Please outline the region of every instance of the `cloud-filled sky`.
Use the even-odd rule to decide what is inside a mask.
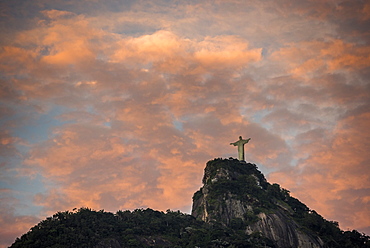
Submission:
[[[164,211],[168,209],[190,213],[193,193],[200,187],[206,161],[219,157],[237,157],[237,149],[229,144],[236,141],[240,135],[251,140],[246,146],[246,161],[256,163],[271,183],[278,183],[311,208],[330,220],[338,221],[343,230],[353,229],[370,234],[370,37],[370,2],[358,0],[252,0],[176,1],[172,0],[140,1],[121,0],[91,1],[4,0],[0,4],[0,123],[0,247],[6,247],[35,224],[56,212],[85,207],[115,212],[120,209],[150,208]]]

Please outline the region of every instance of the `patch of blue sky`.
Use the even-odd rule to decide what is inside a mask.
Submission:
[[[96,112],[93,106],[92,105],[88,105],[86,108],[86,111],[93,114],[96,114]]]
[[[247,108],[242,108],[240,111],[241,115],[245,117],[247,119],[253,122],[257,123],[267,130],[271,130],[272,126],[272,124],[263,120],[263,118],[272,112],[272,110],[268,109],[264,109],[257,111],[250,110]]]
[[[18,192],[31,192],[29,193],[41,192],[41,193],[46,191],[44,185],[43,181],[43,177],[39,174],[38,173],[31,177],[29,176],[23,176],[11,175],[13,174],[17,174],[17,172],[16,171],[12,171],[7,174],[7,176],[11,176],[11,180],[2,180],[0,183],[0,187],[14,190]]]
[[[11,197],[15,198],[18,202],[16,206],[12,206],[14,209],[14,214],[19,215],[38,215],[42,208],[41,206],[34,206],[34,195],[40,193],[45,193],[46,191],[42,176],[39,173],[32,177],[24,176],[18,176],[16,170],[11,170],[2,176],[2,180],[0,182],[0,188],[7,189]]]
[[[180,131],[183,131],[183,123],[180,121],[176,119],[175,120],[174,119],[172,123],[176,129]]]
[[[17,206],[15,209],[14,214],[17,216],[39,216],[43,209],[43,206],[39,206],[34,204],[33,195],[32,196],[31,194],[27,196],[28,200],[26,201],[22,200],[22,201],[21,205]]]
[[[251,117],[252,121],[256,122],[257,123],[263,123],[262,120],[265,116],[271,113],[271,110],[265,109],[262,110],[254,112],[252,116]]]
[[[46,140],[50,138],[51,132],[51,128],[62,125],[67,123],[71,123],[74,121],[63,121],[57,118],[55,118],[67,110],[63,107],[59,106],[55,106],[49,111],[45,114],[40,115],[35,113],[35,115],[26,123],[23,126],[19,127],[13,135],[27,141],[28,143],[32,144],[40,142]]]
[[[248,154],[246,154],[246,160],[248,160],[247,162],[254,164],[256,164],[257,165],[259,170],[266,176],[271,173],[277,170],[277,168],[273,167],[269,167],[265,165],[259,161],[255,161],[252,159],[248,159]]]
[[[298,165],[299,161],[299,159],[293,158],[292,158],[290,162],[290,166],[293,166],[294,167]]]
[[[172,124],[175,128],[176,129],[182,132],[184,131],[184,123],[186,123],[189,119],[191,117],[186,115],[177,117],[176,116],[172,114]]]
[[[308,153],[303,153],[305,154],[300,154],[300,157],[297,156],[293,157],[290,163],[290,166],[294,166],[294,167],[298,165],[303,162],[310,157],[310,154]]]
[[[111,122],[104,122],[103,125],[107,127],[111,128],[111,124],[112,126]]]

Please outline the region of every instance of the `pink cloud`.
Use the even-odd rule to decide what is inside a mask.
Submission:
[[[365,128],[369,125],[370,117],[368,113],[362,113],[355,115],[350,115],[346,118],[340,121],[333,132],[330,144],[323,140],[323,136],[315,137],[313,141],[302,145],[300,149],[302,153],[306,152],[310,154],[308,158],[304,159],[297,167],[290,171],[283,171],[270,174],[270,178],[275,181],[280,181],[283,186],[289,189],[309,206],[330,219],[341,216],[341,227],[345,229],[359,227],[364,228],[368,227],[370,223],[366,217],[362,219],[359,217],[369,215],[369,210],[365,207],[368,199],[368,194],[361,192],[368,192],[369,186],[369,170],[367,164],[369,160],[369,156],[367,151],[370,145],[368,141],[369,138]],[[307,142],[316,133],[311,133],[304,138]],[[344,207],[348,210],[341,211]]]
[[[0,191],[1,195],[0,200],[1,198],[0,205],[0,247],[8,247],[11,243],[15,241],[15,238],[26,232],[40,220],[40,219],[34,216],[22,215],[16,215],[14,206],[18,206],[23,204],[19,200],[12,196],[18,192],[8,189],[2,188]]]
[[[21,141],[21,139],[17,137],[15,137],[9,134],[10,133],[4,130],[0,130],[0,155],[4,157],[9,156],[18,156],[19,154],[18,150],[16,149],[15,145]]]
[[[45,16],[51,19],[59,19],[65,17],[74,16],[74,13],[68,11],[64,11],[52,9],[51,10],[47,10],[41,11]]]
[[[40,217],[59,211],[84,206],[111,211],[149,207],[162,210],[169,208],[189,211],[192,194],[199,188],[206,161],[215,157],[237,156],[235,148],[229,145],[240,135],[253,138],[246,146],[246,158],[268,171],[275,171],[268,177],[290,190],[310,207],[329,218],[338,218],[343,227],[366,227],[368,196],[365,191],[368,180],[366,163],[369,147],[367,134],[368,120],[368,82],[366,72],[369,63],[366,37],[359,32],[366,26],[368,4],[357,3],[350,7],[343,3],[304,1],[299,4],[285,1],[239,3],[223,1],[213,4],[182,5],[148,6],[144,9],[138,2],[122,12],[96,11],[76,5],[79,14],[57,10],[44,10],[35,24],[11,34],[0,52],[2,76],[0,94],[4,106],[0,113],[10,117],[4,123],[5,131],[1,134],[2,154],[15,155],[23,141],[28,148],[22,147],[21,162],[14,171],[20,175],[40,175],[47,190],[35,193],[34,203],[43,207]],[[43,140],[28,143],[17,136],[18,130],[39,133],[31,129],[30,120],[35,121],[55,110],[57,105],[63,112],[52,120],[58,123],[44,132]],[[347,17],[356,24],[349,32]],[[28,225],[32,222],[25,217],[18,217]]]
[[[207,70],[231,68],[237,69],[247,65],[248,63],[255,62],[261,59],[261,49],[248,49],[248,42],[233,36],[206,37],[203,41],[192,40],[185,38],[181,38],[170,32],[161,30],[151,35],[146,35],[135,38],[125,39],[119,41],[120,48],[112,57],[112,62],[135,63],[144,64],[153,63],[154,69],[169,73],[176,73],[199,74]]]
[[[206,37],[205,40],[199,43],[200,46],[195,53],[195,59],[200,62],[201,65],[208,69],[222,69],[226,67],[232,67],[235,71],[251,62],[255,62],[261,59],[261,49],[256,49],[248,50],[248,44],[244,41],[233,36],[221,36],[219,37]]]
[[[369,46],[363,45],[359,45],[355,43],[349,43],[339,40],[332,39],[324,42],[318,41],[303,42],[302,44],[293,43],[287,47],[281,49],[273,54],[272,58],[276,60],[280,60],[284,58],[288,58],[290,68],[290,73],[299,77],[312,77],[317,73],[333,73],[340,70],[358,70],[367,67],[369,63],[369,58],[365,55],[370,53]]]
[[[28,231],[33,226],[37,224],[40,220],[39,218],[32,216],[9,216],[9,212],[7,212],[0,215],[0,222],[1,226],[0,231],[0,246],[3,247],[7,247],[14,242],[16,237],[19,237]]]

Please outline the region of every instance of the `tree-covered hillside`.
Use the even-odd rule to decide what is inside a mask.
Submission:
[[[48,247],[52,248],[87,247],[99,248],[148,247],[264,247],[287,247],[254,228],[263,222],[260,216],[277,216],[295,230],[291,233],[299,233],[308,237],[315,237],[320,241],[315,243],[316,247],[339,248],[361,248],[370,247],[370,237],[355,231],[343,231],[339,229],[337,222],[326,220],[315,211],[310,209],[297,199],[291,196],[288,190],[282,188],[277,184],[270,184],[254,164],[243,163],[235,159],[215,159],[208,162],[205,171],[203,180],[204,186],[193,195],[193,216],[176,211],[161,212],[150,209],[139,209],[132,211],[119,211],[115,214],[101,210],[97,211],[86,208],[82,208],[76,211],[58,212],[31,228],[29,232],[16,239],[10,248],[39,248]],[[271,221],[269,229],[276,230]],[[234,215],[241,213],[239,217]]]
[[[31,248],[50,247],[54,248],[87,247],[95,247],[99,248],[110,247],[116,248],[123,247],[234,247],[263,247],[264,244],[268,245],[269,241],[257,234],[253,235],[248,235],[217,224],[215,223],[211,225],[197,220],[192,216],[179,212],[167,211],[166,213],[149,209],[139,209],[132,211],[119,211],[115,214],[103,211],[96,211],[86,208],[82,208],[75,212],[59,212],[50,217],[31,228],[31,230],[13,243],[12,248]]]

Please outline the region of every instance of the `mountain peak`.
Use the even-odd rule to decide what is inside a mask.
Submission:
[[[235,228],[242,230],[249,234],[258,233],[273,241],[277,247],[323,247],[324,243],[318,235],[308,229],[304,231],[304,226],[299,223],[297,215],[310,214],[308,207],[289,195],[289,191],[281,188],[278,184],[272,184],[268,183],[264,176],[257,168],[255,164],[248,163],[234,159],[218,159],[207,162],[203,179],[203,187],[193,195],[193,202],[192,215],[198,219],[202,220],[209,223],[218,222],[228,227]]]
[[[285,247],[316,248],[326,247],[337,248],[370,247],[370,237],[359,233],[355,230],[342,232],[338,227],[338,223],[328,221],[295,198],[290,196],[289,191],[281,188],[278,184],[270,184],[258,169],[256,165],[235,159],[222,159],[218,158],[207,162],[203,179],[203,187],[193,195],[192,216],[185,214],[168,210],[166,213],[150,209],[142,209],[119,211],[114,214],[103,210],[97,211],[86,208],[82,208],[77,211],[58,212],[30,229],[27,233],[16,239],[10,248],[27,247],[91,247],[98,248],[113,247],[117,248],[128,247],[212,247],[218,248],[227,247],[260,247],[281,248]]]
[[[219,158],[215,159],[207,162],[205,169],[203,180],[202,179],[203,184],[209,184],[213,181],[220,179],[236,180],[242,175],[253,175],[257,178],[260,183],[266,182],[264,175],[258,170],[256,164],[246,163],[245,161],[241,161],[233,158],[225,159]]]

